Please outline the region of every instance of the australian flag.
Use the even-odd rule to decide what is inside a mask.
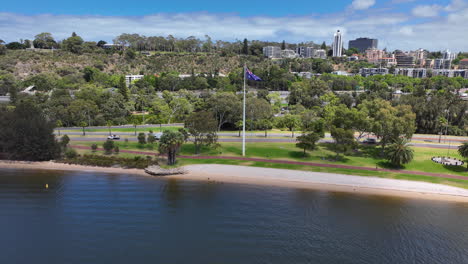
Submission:
[[[254,74],[247,68],[246,69],[246,76],[248,80],[257,81],[262,81],[262,79]]]

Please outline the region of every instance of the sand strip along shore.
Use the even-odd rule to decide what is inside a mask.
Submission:
[[[468,189],[459,188],[441,184],[437,184],[418,181],[402,180],[363,176],[357,176],[341,174],[280,169],[254,167],[230,165],[207,164],[209,165],[200,164],[198,165],[191,165],[183,167],[190,173],[182,175],[167,176],[170,178],[193,180],[203,180],[245,184],[256,184],[285,187],[304,188],[327,191],[346,192],[373,195],[379,195],[418,198],[463,202],[468,202]]]
[[[459,188],[446,185],[415,181],[390,179],[319,172],[310,172],[294,170],[228,165],[204,164],[184,166],[184,168],[188,173],[180,175],[165,176],[160,178],[177,179],[244,184],[249,184],[284,187],[302,188],[326,191],[343,192],[371,195],[378,195],[428,199],[461,202],[468,202],[468,189]],[[100,172],[105,173],[132,174],[152,177],[140,169],[130,169],[72,165],[50,162],[18,162],[0,161],[0,168],[25,169],[36,169],[68,171]]]

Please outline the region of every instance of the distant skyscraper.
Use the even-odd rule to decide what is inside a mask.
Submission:
[[[343,48],[342,36],[340,30],[336,30],[338,31],[334,34],[334,39],[332,47],[333,51],[333,57],[341,57],[342,55],[342,46]]]
[[[354,48],[358,49],[360,53],[364,53],[367,49],[377,49],[378,45],[378,40],[376,39],[362,38],[358,38],[355,40],[350,40],[349,42],[348,49]]]

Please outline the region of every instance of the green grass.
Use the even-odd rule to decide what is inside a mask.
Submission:
[[[377,167],[382,168],[392,168],[384,159],[380,157],[380,148],[372,146],[361,146],[358,152],[352,152],[346,155],[341,155],[337,158],[336,154],[331,149],[333,144],[319,144],[318,149],[310,152],[304,157],[302,150],[296,147],[294,143],[247,143],[246,157],[279,160],[303,161],[308,162],[357,166],[373,168]],[[414,159],[410,164],[405,165],[403,169],[407,170],[455,175],[468,176],[465,167],[457,166],[444,166],[431,161],[431,157],[438,156],[447,155],[447,150],[441,149],[421,148],[414,147],[415,152]],[[218,149],[208,148],[202,148],[201,155],[212,156],[230,156],[237,157],[241,156],[241,143],[235,142],[223,142]],[[148,151],[157,153],[157,143],[141,145],[136,142],[115,141],[121,150],[125,150]],[[186,143],[181,148],[180,155],[195,155],[194,144],[190,143]],[[81,145],[90,146],[95,143],[102,147],[103,142],[73,142],[74,145]],[[461,159],[455,149],[448,152],[449,156]],[[322,168],[327,171],[331,168]],[[202,162],[198,160],[194,162]]]

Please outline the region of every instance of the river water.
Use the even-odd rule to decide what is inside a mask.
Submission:
[[[0,263],[238,263],[468,263],[468,204],[459,203],[326,192],[302,189],[173,180],[139,176],[84,172],[61,172],[0,169]]]

